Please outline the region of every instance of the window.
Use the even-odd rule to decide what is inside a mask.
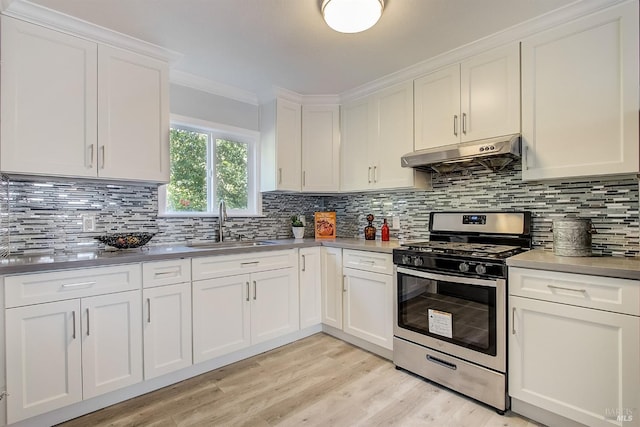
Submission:
[[[203,216],[217,214],[219,201],[224,200],[229,215],[255,215],[260,213],[257,185],[257,132],[247,131],[204,123],[192,124],[188,123],[172,123],[170,131],[170,182],[160,190],[159,204],[160,214],[167,216]]]

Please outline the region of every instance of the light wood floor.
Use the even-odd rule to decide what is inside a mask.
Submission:
[[[492,409],[400,370],[396,370],[391,362],[325,334],[318,334],[254,357],[64,423],[64,427],[87,426],[256,426],[408,426],[531,427],[540,425],[509,413],[502,417]]]

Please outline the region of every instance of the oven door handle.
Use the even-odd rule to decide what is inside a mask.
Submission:
[[[468,285],[491,287],[497,287],[497,282],[505,280],[503,279],[487,280],[470,277],[463,277],[447,275],[438,274],[401,267],[397,267],[397,272],[410,276],[418,277],[427,279],[443,281]]]

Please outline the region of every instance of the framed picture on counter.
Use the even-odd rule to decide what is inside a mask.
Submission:
[[[314,228],[315,232],[315,238],[336,238],[336,212],[315,212],[314,216],[315,226]]]

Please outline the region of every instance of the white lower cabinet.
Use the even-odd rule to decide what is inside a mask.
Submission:
[[[117,293],[6,309],[7,369],[7,388],[9,392],[7,412],[8,423],[12,423],[142,381],[142,347],[140,290]]]
[[[321,247],[310,247],[299,249],[299,280],[300,302],[300,329],[320,324],[322,316],[322,307],[321,289],[322,285],[321,270]]]
[[[344,332],[355,336],[387,349],[391,350],[393,343],[393,276],[354,269],[345,267],[344,271],[343,328]]]
[[[190,366],[192,362],[191,315],[191,283],[188,282],[144,289],[143,294],[144,372],[145,379],[149,379]]]
[[[193,355],[194,363],[198,363],[242,349],[298,330],[300,325],[299,314],[299,298],[296,250],[264,253],[264,255],[254,254],[250,257],[233,255],[192,259],[193,279]],[[261,272],[261,266],[270,266],[273,268]],[[223,275],[244,270],[244,274]],[[214,269],[214,264],[221,268]],[[219,273],[223,277],[215,277]]]
[[[637,297],[638,284],[628,280],[513,268],[510,273],[511,294],[509,298],[511,322],[509,340],[509,394],[514,399],[582,424],[590,426],[640,426],[640,417],[637,412],[640,395],[640,349],[637,344],[640,333],[640,318],[637,311],[640,303]],[[635,298],[631,301],[636,307],[635,315],[618,313],[579,305],[609,305],[606,295],[631,296],[626,292],[635,292]],[[536,294],[538,298],[530,298],[528,294]],[[535,419],[534,414],[524,414]],[[566,304],[570,299],[573,305]]]
[[[327,247],[322,247],[322,323],[342,331],[347,334],[389,350],[393,349],[393,271],[392,254]]]
[[[342,300],[343,296],[342,252],[342,248],[325,247],[321,247],[321,276],[322,298],[322,323],[338,329],[342,329],[342,316],[343,304]]]

